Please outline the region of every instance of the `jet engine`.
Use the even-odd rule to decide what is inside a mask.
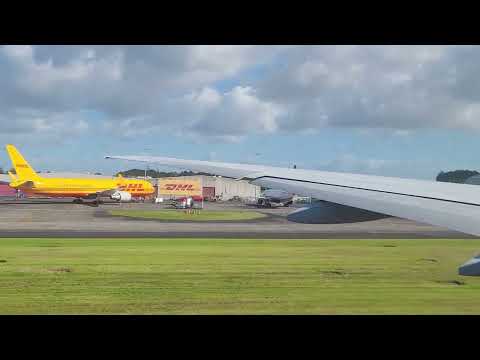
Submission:
[[[282,190],[270,189],[264,191],[258,199],[257,205],[261,206],[270,207],[287,207],[293,203],[293,196],[294,195]]]
[[[116,191],[111,196],[110,195],[111,199],[121,202],[128,202],[132,200],[132,197],[130,193],[125,191]]]
[[[303,207],[289,214],[286,218],[290,221],[299,223],[316,224],[325,224],[350,223],[368,221],[390,217],[389,215],[373,212],[366,210],[324,201],[320,201],[309,207]]]

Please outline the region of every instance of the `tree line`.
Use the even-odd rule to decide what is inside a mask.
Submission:
[[[442,182],[463,183],[469,178],[476,175],[480,174],[478,171],[472,170],[455,170],[453,171],[441,171],[436,177],[436,181]],[[184,171],[178,172],[167,172],[150,169],[146,173],[148,177],[153,178],[174,177],[202,175],[211,176],[213,175],[208,173],[202,172]],[[115,175],[118,176],[120,174],[125,177],[141,177],[145,176],[145,171],[141,169],[132,169],[120,172]],[[6,174],[7,172],[0,166],[0,174]],[[15,171],[12,167],[9,171],[15,174]],[[100,174],[99,172],[94,174]]]
[[[203,175],[210,176],[213,175],[208,173],[202,172],[184,171],[178,172],[168,172],[158,171],[150,169],[146,173],[147,176],[152,178],[173,177]],[[122,171],[117,173],[116,176],[120,174],[125,177],[145,177],[145,170],[139,169],[129,169],[131,170]],[[7,171],[4,170],[3,167],[0,167],[0,174],[7,174]],[[11,168],[9,171],[14,174],[16,174],[15,168]],[[95,175],[103,175],[96,171]],[[36,172],[41,173],[41,170]],[[47,171],[48,174],[51,171]]]
[[[444,182],[461,183],[465,183],[466,180],[471,177],[480,174],[478,171],[470,170],[457,170],[453,171],[449,171],[445,172],[441,171],[436,177],[436,181]]]
[[[0,167],[0,174],[7,174],[7,171],[4,171],[3,167]],[[13,174],[16,174],[16,172],[14,168],[9,169],[11,170],[7,170],[9,171]]]
[[[444,182],[463,183],[472,176],[480,174],[478,171],[470,170],[456,170],[452,171],[441,171],[436,177],[436,181]],[[202,175],[211,176],[213,175],[208,173],[202,172],[184,171],[178,172],[166,172],[149,169],[146,173],[148,177],[155,178],[170,177],[189,176]],[[131,169],[129,170],[120,172],[116,174],[117,177],[119,173],[120,175],[127,177],[145,177],[145,170],[139,169]]]
[[[147,177],[156,178],[171,177],[188,176],[203,175],[210,176],[213,175],[208,173],[202,172],[185,171],[177,172],[171,172],[159,171],[151,169],[148,169],[146,172]],[[122,171],[117,173],[116,176],[120,174],[125,177],[145,177],[145,170],[139,169],[129,169],[131,170]]]

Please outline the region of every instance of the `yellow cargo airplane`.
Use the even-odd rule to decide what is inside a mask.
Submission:
[[[119,175],[118,177],[110,179],[80,178],[41,178],[28,163],[14,146],[9,144],[6,149],[14,167],[16,175],[9,172],[12,181],[8,186],[20,190],[28,195],[35,195],[53,197],[74,197],[76,202],[80,202],[84,199],[94,199],[97,205],[99,201],[99,197],[103,197],[107,196],[114,200],[121,201],[129,201],[133,198],[138,197],[142,197],[153,194],[154,189],[150,182],[144,180],[130,179],[126,179]]]

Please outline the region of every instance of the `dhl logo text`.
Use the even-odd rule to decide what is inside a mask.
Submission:
[[[120,185],[119,188],[121,190],[143,190],[143,184],[129,184],[125,185]]]
[[[166,184],[165,187],[165,189],[171,191],[175,190],[178,191],[194,191],[193,184]]]

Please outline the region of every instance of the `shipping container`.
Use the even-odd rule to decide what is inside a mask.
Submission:
[[[203,197],[208,200],[216,198],[215,197],[215,187],[203,187]]]

